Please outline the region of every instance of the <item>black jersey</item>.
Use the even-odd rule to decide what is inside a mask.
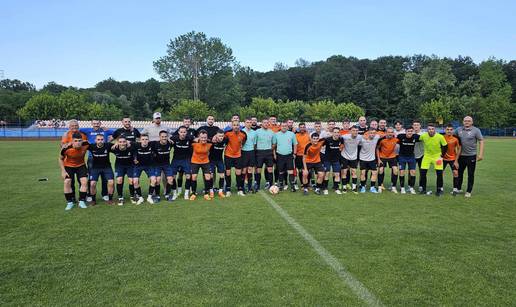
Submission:
[[[340,146],[345,143],[341,137],[340,137],[336,140],[332,138],[334,137],[330,137],[325,139],[325,152],[324,156],[325,161],[336,162],[340,160],[341,154],[341,150]]]
[[[173,159],[176,160],[190,160],[192,155],[192,150],[193,136],[189,136],[188,133],[185,139],[181,140],[178,135],[172,135],[171,139],[173,143],[174,153]]]
[[[154,160],[155,164],[159,165],[163,165],[171,163],[170,162],[170,155],[173,147],[172,143],[167,141],[167,143],[163,144],[159,141],[150,142],[150,146],[152,146],[152,149],[154,153]]]
[[[186,128],[187,130],[187,137],[194,139],[197,133],[197,130],[193,128],[187,128],[183,125],[179,127],[178,126],[178,130],[177,128],[172,135],[173,136],[178,136],[180,128]]]
[[[137,165],[142,166],[149,166],[153,165],[154,161],[154,152],[152,147],[150,143],[146,146],[145,147],[140,143],[136,143],[134,146],[134,155],[135,155],[134,159],[138,161]]]
[[[414,149],[417,142],[419,142],[419,135],[417,134],[413,134],[411,138],[409,138],[404,134],[400,134],[396,137],[398,138],[399,150],[399,156],[406,157],[414,157]]]
[[[95,168],[111,168],[111,166],[109,154],[110,153],[112,144],[110,143],[105,143],[100,147],[98,147],[97,144],[90,144],[88,148],[89,152],[90,150],[91,155],[88,159],[92,159],[92,167]]]
[[[362,127],[358,125],[354,126],[358,129],[358,133],[359,135],[363,135],[366,134],[364,133],[368,131],[368,127],[367,126],[363,127]]]
[[[123,150],[117,147],[110,150],[115,155],[116,159],[115,161],[115,165],[122,165],[124,166],[133,165],[134,154],[132,148],[126,148]]]
[[[224,138],[223,141],[214,143],[212,143],[212,147],[210,149],[209,157],[210,161],[221,161],[223,158],[223,153],[225,148],[228,141],[228,139]]]
[[[140,138],[141,134],[140,133],[136,128],[128,129],[122,128],[118,128],[113,134],[113,138],[116,139],[121,136],[125,137],[128,141],[132,143],[136,142],[136,139]]]
[[[199,127],[196,131],[196,136],[198,136],[198,135],[201,130],[205,130],[207,132],[208,140],[212,141],[211,140],[217,133],[220,128],[217,126],[211,126],[206,125]]]

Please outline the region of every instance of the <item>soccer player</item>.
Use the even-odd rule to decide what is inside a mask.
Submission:
[[[416,194],[414,187],[416,179],[416,161],[414,153],[416,145],[419,143],[419,135],[414,133],[414,128],[411,126],[405,129],[405,134],[400,134],[397,136],[399,147],[398,163],[399,165],[399,178],[401,190],[401,194],[406,194],[405,185],[405,171],[408,167],[410,177],[408,181],[409,191],[412,194]]]
[[[251,128],[256,131],[257,130],[260,128],[257,117],[256,116],[252,116],[254,117],[251,117],[251,121],[252,123]]]
[[[443,135],[437,133],[434,125],[430,123],[427,128],[427,132],[422,134],[419,139],[424,145],[424,151],[425,153],[421,165],[421,181],[422,191],[419,193],[428,195],[432,193],[426,191],[427,185],[427,173],[431,166],[433,166],[436,172],[436,185],[437,187],[436,196],[440,197],[443,193],[443,160],[442,156],[447,152],[447,143]]]
[[[212,200],[214,196],[213,185],[213,180],[210,173],[210,166],[209,155],[212,144],[208,142],[207,130],[200,130],[198,137],[197,142],[192,143],[192,151],[191,164],[192,174],[191,183],[192,193],[189,199],[192,201],[196,199],[197,182],[197,178],[199,170],[202,170],[205,182],[204,193],[204,200]]]
[[[64,181],[64,193],[67,204],[64,210],[71,210],[74,205],[74,193],[71,186],[75,176],[77,177],[80,183],[79,194],[79,208],[87,208],[85,201],[86,200],[87,192],[88,174],[84,159],[89,144],[87,141],[83,141],[83,135],[77,131],[71,135],[72,140],[71,144],[68,144],[61,149],[59,160],[59,163],[61,171],[61,175]]]
[[[459,138],[461,142],[461,150],[458,162],[459,162],[458,177],[458,186],[459,192],[462,188],[462,184],[464,176],[464,172],[467,167],[468,173],[468,178],[467,189],[464,197],[471,197],[471,193],[474,185],[474,175],[477,161],[482,161],[484,156],[484,140],[481,132],[478,128],[473,126],[473,120],[471,116],[466,116],[463,120],[463,127],[459,127],[456,132],[456,134]],[[477,142],[478,144],[478,154],[477,151]]]
[[[281,125],[281,130],[274,134],[273,141],[274,145],[274,155],[277,162],[277,166],[279,173],[279,186],[280,190],[288,187],[288,183],[285,182],[285,174],[288,174],[288,180],[290,183],[290,187],[292,192],[296,191],[294,184],[295,184],[294,167],[294,154],[297,150],[297,141],[296,136],[293,132],[289,130],[288,122],[283,122]]]
[[[160,137],[159,138],[159,133],[164,130],[170,133],[171,131],[172,130],[161,122],[161,113],[156,111],[153,115],[153,120],[151,124],[142,130],[142,134],[146,134],[148,135],[148,139],[150,142],[159,141]]]
[[[129,187],[131,199],[132,204],[137,202],[134,198],[134,187],[133,183],[134,165],[133,161],[134,159],[134,151],[130,148],[130,144],[124,135],[121,135],[117,137],[116,145],[115,143],[111,148],[111,152],[116,156],[115,165],[115,169],[116,187],[118,198],[118,205],[123,207],[124,203],[123,190],[124,179],[127,175]]]
[[[376,132],[373,128],[369,128],[368,132],[364,134],[363,138],[359,142],[360,149],[359,154],[361,175],[360,182],[361,187],[360,189],[360,193],[365,193],[366,191],[367,172],[371,171],[370,193],[378,193],[376,187],[377,173],[376,148],[380,137],[376,133]]]
[[[346,135],[350,133],[350,120],[346,118],[346,119],[343,120],[342,125],[342,129],[340,130],[340,134],[342,135]]]
[[[174,167],[170,161],[170,155],[175,145],[176,144],[169,140],[169,136],[167,131],[164,130],[160,132],[160,141],[151,142],[150,145],[154,154],[154,170],[155,180],[151,179],[154,183],[153,203],[159,203],[161,199],[160,195],[161,193],[161,189],[160,185],[163,175],[166,179],[165,188],[165,199],[170,202],[176,200],[171,193],[174,183],[174,174],[175,176]],[[186,135],[186,130],[183,126],[184,135]],[[174,159],[175,157],[175,151],[174,153]]]
[[[215,117],[212,115],[208,115],[206,120],[206,124],[202,126],[197,129],[196,133],[197,137],[198,135],[201,130],[205,130],[206,131],[208,136],[208,140],[210,140],[218,133],[219,129],[219,127],[214,125],[215,121]]]
[[[341,153],[344,147],[344,143],[342,138],[340,135],[340,129],[337,127],[333,127],[332,136],[325,138],[325,158],[323,161],[325,172],[325,178],[323,182],[323,194],[326,195],[328,194],[328,180],[330,172],[333,172],[333,188],[336,194],[342,194],[340,187],[341,169],[341,165],[340,161]]]
[[[264,163],[266,167],[264,171],[266,183],[264,188],[267,189],[273,184],[273,167],[274,161],[272,144],[274,133],[269,127],[269,120],[263,118],[261,128],[256,131],[256,166],[255,179],[256,185],[255,189],[259,191],[262,177],[262,173],[261,173]]]
[[[397,136],[398,134],[405,133],[405,130],[403,128],[403,123],[401,121],[397,120],[394,124],[394,135]]]
[[[281,129],[280,124],[277,123],[277,116],[275,115],[270,115],[269,118],[269,129],[273,131],[275,133],[279,131]]]
[[[456,196],[459,190],[458,187],[458,159],[460,152],[461,148],[460,141],[457,136],[454,135],[454,128],[452,124],[448,124],[445,129],[445,133],[444,137],[447,143],[447,150],[443,157],[444,164],[443,171],[445,171],[447,166],[449,165],[452,171],[453,181],[453,189],[451,193],[454,196]]]
[[[78,120],[73,119],[69,121],[68,122],[68,126],[69,130],[65,132],[62,136],[61,141],[61,145],[67,144],[66,145],[67,147],[73,143],[73,135],[78,132],[81,134],[81,137],[83,141],[87,141],[88,139],[87,135],[81,132],[80,132]]]
[[[95,142],[91,143],[88,148],[91,158],[88,159],[89,180],[91,203],[93,207],[96,203],[96,187],[99,177],[102,177],[106,184],[106,193],[107,199],[106,201],[109,206],[113,204],[114,176],[110,161],[109,153],[110,153],[112,144],[105,142],[105,138],[104,134],[97,134],[95,138]]]
[[[321,148],[326,144],[324,139],[319,139],[319,133],[313,133],[310,137],[310,143],[306,145],[304,150],[303,161],[303,185],[304,195],[308,195],[308,186],[309,174],[312,170],[316,176],[316,187],[314,192],[319,195],[321,194],[321,190],[322,184],[324,177],[324,167],[322,164],[320,154]]]
[[[358,124],[356,126],[358,129],[358,133],[359,135],[363,135],[368,131],[367,120],[365,116],[360,116],[358,120]]]
[[[363,136],[358,134],[358,129],[355,125],[350,129],[350,133],[342,136],[344,147],[341,153],[342,158],[341,161],[341,173],[343,181],[343,192],[346,193],[347,191],[347,186],[351,180],[352,184],[351,189],[354,193],[358,193],[357,177],[358,157],[358,148]]]
[[[370,122],[369,127],[374,129],[374,130],[378,132],[378,121],[375,119],[371,119]],[[384,135],[380,134],[378,135],[381,137]]]
[[[257,139],[257,132],[251,128],[252,124],[251,118],[246,118],[245,122],[245,126],[243,130],[247,136],[246,141],[242,147],[242,154],[241,159],[242,173],[244,178],[247,183],[247,192],[255,192],[253,189],[253,176],[255,172],[256,158],[256,154],[255,150]]]
[[[242,174],[241,158],[242,152],[241,150],[246,141],[247,137],[245,132],[241,131],[239,120],[232,123],[232,130],[225,133],[225,139],[227,140],[227,144],[224,152],[226,188],[226,197],[231,197],[231,171],[233,167],[235,170],[235,174],[237,186],[237,195],[241,196],[245,196],[244,191],[244,182]]]
[[[224,132],[232,131],[233,129],[233,125],[231,124],[235,121],[238,121],[240,124],[240,116],[237,114],[233,114],[231,118],[230,124],[228,124],[224,129],[223,128]],[[240,129],[241,131],[244,127],[243,126],[239,124],[240,125]]]
[[[303,171],[304,167],[303,162],[304,149],[310,142],[310,136],[306,128],[306,124],[302,121],[298,126],[298,130],[299,130],[296,134],[296,140],[298,144],[295,153],[295,166],[298,172],[299,179],[299,183],[302,184],[303,182]]]
[[[287,119],[287,130],[290,131],[294,133],[296,133],[296,128],[294,126],[294,120],[292,119]]]
[[[384,173],[386,165],[391,169],[391,191],[396,194],[398,193],[397,189],[398,169],[397,155],[398,139],[394,135],[394,129],[390,126],[386,131],[385,137],[383,137],[379,140],[377,148],[378,166],[379,164],[378,175],[378,190],[380,193],[385,189],[383,184],[385,175]]]
[[[182,193],[183,177],[186,177],[185,184],[185,192],[184,199],[187,200],[189,199],[189,194],[190,189],[191,181],[190,173],[186,172],[180,168],[177,177],[177,183],[174,179],[174,191],[177,184],[177,193],[176,197]],[[181,127],[186,129],[186,134],[188,139],[193,140],[197,134],[197,130],[191,127],[192,121],[190,117],[184,116],[182,125],[173,133],[172,137],[178,137]],[[186,157],[186,161],[190,164],[191,154],[191,149],[190,154]],[[176,176],[176,173],[173,175]],[[175,154],[175,149],[174,152]]]
[[[379,134],[381,135],[385,135],[386,133],[387,125],[387,121],[384,119],[380,119],[378,123],[378,127],[377,132],[381,133]]]
[[[419,185],[418,183],[419,188],[418,189],[420,193],[422,190],[422,186],[421,165],[424,154],[424,146],[422,142],[417,142],[415,145],[414,150],[414,154],[419,170]],[[414,120],[412,124],[413,129],[415,135],[419,135],[420,136],[423,132],[421,129],[421,122],[418,120]]]
[[[122,123],[123,127],[118,129],[113,132],[113,139],[118,139],[122,135],[125,139],[128,144],[134,143],[138,140],[140,136],[140,132],[135,128],[132,125],[131,120],[129,117],[125,117],[122,119]]]
[[[177,129],[177,134],[171,136],[171,140],[174,152],[171,164],[171,169],[172,183],[171,187],[172,193],[172,200],[175,200],[182,192],[182,173],[186,177],[185,186],[184,199],[189,201],[191,184],[191,168],[192,144],[194,139],[194,135],[188,132],[188,128],[186,126],[182,126]],[[177,174],[177,191],[176,188],[176,183],[174,178]]]
[[[154,166],[154,151],[150,143],[150,139],[147,134],[143,133],[140,137],[140,142],[136,143],[133,148],[134,154],[134,165],[133,181],[135,192],[135,197],[137,200],[137,205],[143,204],[144,199],[141,192],[140,177],[143,171],[145,172],[149,180],[149,184],[147,200],[148,203],[153,204],[154,202],[153,196],[156,183],[156,170]]]
[[[224,136],[224,131],[219,129],[219,130],[212,140],[212,145],[209,157],[212,176],[213,183],[215,182],[216,176],[214,175],[218,174],[218,194],[221,199],[225,197],[224,191],[225,177],[225,167],[223,159],[223,154],[228,140]]]

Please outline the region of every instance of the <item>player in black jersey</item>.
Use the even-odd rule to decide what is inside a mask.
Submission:
[[[401,194],[406,194],[405,185],[405,172],[408,167],[410,177],[408,181],[409,191],[412,194],[416,194],[414,187],[416,175],[416,159],[414,154],[414,150],[417,142],[419,142],[419,135],[414,133],[414,130],[412,126],[405,128],[405,133],[402,133],[397,136],[399,147],[398,163],[399,165],[399,179],[401,190]]]
[[[116,186],[118,198],[118,205],[120,206],[124,205],[123,188],[124,178],[127,174],[128,179],[129,187],[131,198],[131,202],[136,203],[134,199],[134,189],[132,177],[134,172],[133,167],[134,167],[133,160],[133,152],[128,143],[127,139],[123,136],[118,136],[116,144],[112,145],[111,152],[116,156],[115,165],[115,175],[117,183]]]
[[[105,143],[104,134],[97,134],[95,140],[95,144],[90,144],[88,148],[91,154],[91,162],[89,170],[90,190],[90,196],[92,200],[90,203],[93,207],[96,203],[96,186],[99,176],[103,176],[107,182],[108,199],[106,204],[110,205],[112,204],[114,185],[114,176],[110,161],[109,154],[111,150],[111,143]]]
[[[138,140],[140,136],[140,132],[135,128],[132,126],[130,118],[123,118],[122,122],[123,126],[123,127],[118,129],[114,131],[113,135],[113,139],[116,139],[122,136],[126,139],[129,144],[134,143]]]
[[[182,193],[183,179],[185,172],[186,174],[185,189],[185,201],[189,194],[186,194],[190,192],[191,181],[190,172],[186,172],[180,168],[177,175],[175,182],[175,186],[177,180],[177,188],[178,188],[177,192],[176,197]],[[183,122],[181,126],[172,134],[173,137],[177,137],[181,129],[185,127],[187,137],[193,140],[196,136],[198,130],[191,128],[192,121],[190,117],[187,116],[183,118]],[[173,175],[176,176],[176,174]]]
[[[168,201],[173,201],[170,193],[173,187],[174,182],[173,171],[172,167],[170,164],[170,155],[173,148],[173,143],[169,139],[168,132],[164,130],[159,133],[160,140],[158,141],[151,142],[152,149],[154,153],[155,173],[155,181],[154,196],[153,200],[155,204],[160,202],[160,183],[163,174],[166,178],[165,197]]]
[[[145,172],[149,180],[149,190],[147,200],[148,203],[153,204],[154,202],[153,197],[155,185],[156,177],[154,165],[154,152],[152,147],[149,142],[149,136],[146,134],[142,134],[140,137],[140,142],[135,144],[133,147],[134,155],[134,169],[133,180],[135,191],[135,195],[137,199],[137,205],[143,204],[144,199],[141,192],[140,177],[143,171]]]
[[[216,134],[212,139],[212,147],[210,148],[210,152],[209,157],[212,177],[212,181],[215,182],[216,173],[218,176],[218,193],[219,197],[224,198],[225,196],[224,192],[225,178],[225,165],[223,159],[223,154],[228,140],[224,136],[224,130],[219,129]]]
[[[343,140],[340,134],[340,130],[338,127],[334,127],[332,132],[332,136],[325,139],[326,144],[325,155],[325,159],[323,162],[324,167],[327,174],[332,171],[333,173],[333,188],[336,194],[342,194],[340,187],[340,180],[341,166],[340,162],[341,158],[341,152],[343,148],[344,144]],[[326,178],[323,183],[325,191],[327,191],[328,180],[327,182]]]
[[[219,127],[214,125],[215,119],[216,118],[212,115],[208,115],[206,120],[206,124],[200,127],[196,130],[196,137],[201,130],[205,130],[206,131],[208,136],[208,140],[212,140],[212,139],[217,133],[220,128]]]
[[[175,177],[179,172],[177,186],[177,192],[175,184],[172,188],[173,192],[172,198],[176,199],[181,193],[182,180],[179,180],[179,176],[184,172],[186,180],[185,183],[185,190],[184,199],[188,201],[190,192],[191,182],[191,169],[192,145],[194,138],[193,134],[189,134],[187,127],[180,127],[178,130],[178,134],[171,137],[171,141],[173,145],[174,153],[173,158],[171,163],[172,169],[172,176]]]

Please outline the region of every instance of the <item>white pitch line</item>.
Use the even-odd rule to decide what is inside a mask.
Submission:
[[[382,302],[372,293],[357,279],[325,248],[293,218],[282,208],[268,195],[261,190],[260,193],[265,200],[274,208],[281,217],[305,239],[317,253],[337,274],[346,285],[362,300],[369,306],[384,306]]]

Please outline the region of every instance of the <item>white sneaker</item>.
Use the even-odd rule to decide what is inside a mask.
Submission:
[[[119,198],[118,201],[118,206],[123,206],[124,204],[124,199],[123,198]]]
[[[173,201],[177,199],[178,197],[178,195],[176,191],[174,190],[172,195],[172,199]]]
[[[288,184],[285,184],[283,187],[283,191],[287,191],[289,187]]]
[[[144,198],[141,196],[140,196],[137,201],[136,204],[136,205],[140,205],[144,202]]]
[[[83,201],[79,201],[78,206],[80,207],[78,208],[86,209],[87,207],[86,203]]]
[[[295,183],[294,188],[296,191],[300,189],[299,188],[298,184],[296,184]]]
[[[382,186],[379,186],[377,190],[377,193],[382,193],[384,189]]]
[[[406,191],[404,187],[403,186],[400,190],[401,195],[402,194],[406,194]]]
[[[131,197],[130,196],[130,200],[132,204],[136,204],[136,202],[135,198]]]
[[[238,191],[237,194],[239,196],[246,196],[243,191]]]
[[[154,204],[154,201],[152,195],[148,195],[147,200],[148,203],[150,204]]]
[[[470,198],[471,197],[471,193],[467,192],[466,192],[464,196],[467,198]]]
[[[93,198],[90,196],[89,195],[86,199],[87,202],[92,202]]]
[[[329,193],[330,192],[326,189],[324,190],[323,191],[323,195],[328,195]]]
[[[190,197],[189,193],[190,194],[188,190],[186,190],[184,194],[184,198],[185,200],[189,200],[190,199],[189,195]]]
[[[337,189],[336,191],[335,189],[335,193],[339,195],[343,195],[342,194],[341,190]]]
[[[410,194],[415,195],[416,193],[415,189],[412,187],[409,188]]]
[[[225,197],[230,197],[231,196],[231,192],[229,191],[227,191],[225,195]]]
[[[182,187],[179,187],[177,190],[178,194],[180,195],[182,192]]]
[[[392,193],[397,194],[398,192],[396,188],[397,187],[392,187],[391,190]]]
[[[106,195],[101,198],[105,201],[109,201],[109,196]]]
[[[419,186],[418,189],[419,192],[422,192],[423,191],[423,187],[421,186]]]

